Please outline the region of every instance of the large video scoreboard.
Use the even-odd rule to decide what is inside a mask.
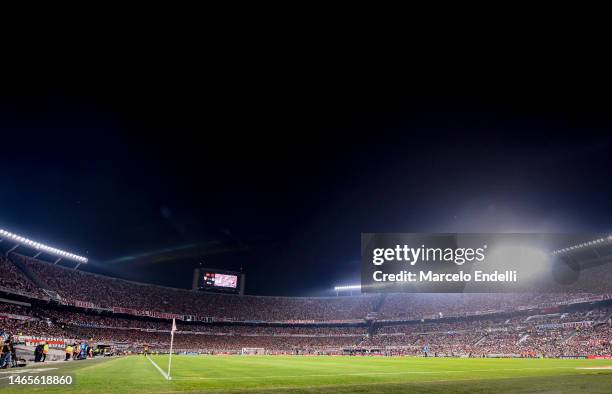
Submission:
[[[244,274],[239,272],[219,270],[208,268],[197,268],[194,270],[193,285],[193,289],[198,290],[218,292],[225,292],[243,294],[244,292]]]

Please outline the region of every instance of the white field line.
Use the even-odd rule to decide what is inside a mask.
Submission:
[[[612,370],[612,366],[597,366],[593,367],[578,367],[575,369],[586,370]]]
[[[0,371],[0,374],[6,374],[9,376],[1,377],[0,376],[0,380],[9,379],[13,376],[18,374],[29,373],[40,373],[45,372],[51,370],[55,370],[59,368],[39,368],[23,369],[25,370],[14,368],[12,368],[5,371]]]
[[[396,375],[413,374],[437,374],[454,373],[477,372],[517,371],[524,370],[571,369],[578,369],[575,367],[560,366],[562,367],[547,367],[541,368],[537,367],[523,368],[492,369],[454,370],[428,371],[413,371],[391,372],[369,372],[357,373],[335,374],[312,374],[290,375],[279,375],[257,376],[227,377],[189,377],[173,378],[173,380],[240,380],[263,379],[286,378],[317,377],[356,376]]]
[[[169,378],[166,372],[163,371],[152,359],[147,356],[146,357],[159,372],[166,380],[169,380]]]
[[[34,368],[26,369],[13,368],[9,369],[0,371],[0,374],[9,374],[28,373],[36,373],[59,369],[57,368]]]

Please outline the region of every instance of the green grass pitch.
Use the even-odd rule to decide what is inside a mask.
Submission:
[[[8,370],[2,370],[0,376],[0,391],[7,392],[23,390],[51,392],[140,393],[201,392],[321,392],[336,393],[340,392],[383,393],[389,392],[438,393],[460,392],[464,393],[495,392],[553,393],[566,392],[612,393],[612,369],[603,369],[612,365],[612,360],[503,359],[466,359],[387,357],[347,357],[261,356],[173,356],[172,380],[166,380],[153,364],[142,355],[107,359],[39,365],[35,368],[58,368],[40,373],[54,375],[70,374],[75,378],[72,386],[19,387],[7,385]],[[163,371],[167,369],[167,355],[150,357]]]

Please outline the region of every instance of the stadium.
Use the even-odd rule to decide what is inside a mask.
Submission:
[[[259,38],[255,27],[218,53],[191,31],[173,39],[167,16],[157,19],[139,14],[165,31],[144,56],[150,31],[142,29],[121,55],[106,33],[116,27],[107,19],[100,45],[83,32],[88,42],[70,48],[79,58],[64,68],[58,47],[68,39],[51,40],[53,53],[47,56],[26,45],[36,57],[24,70],[24,82],[9,72],[0,99],[0,392],[125,393],[542,393],[612,393],[612,123],[610,94],[590,63],[587,72],[556,73],[563,61],[543,70],[551,80],[524,78],[517,69],[525,66],[531,75],[536,62],[532,58],[504,73],[493,69],[493,62],[470,65],[432,44],[445,57],[432,69],[390,71],[388,62],[365,52],[338,70],[330,56],[307,51],[295,41],[265,49],[271,37]],[[214,44],[235,29],[229,23],[207,37]],[[356,69],[371,57],[385,70]],[[414,64],[424,57],[398,48]],[[505,52],[501,63],[508,64],[513,56]],[[459,62],[478,75],[458,69]],[[581,75],[572,88],[571,75]]]
[[[446,391],[451,380],[468,389],[492,389],[510,379],[524,379],[523,384],[539,384],[552,389],[581,382],[593,382],[592,389],[609,388],[612,353],[612,294],[601,294],[591,281],[591,291],[578,294],[384,294],[343,295],[353,287],[337,287],[338,297],[274,297],[187,290],[128,281],[77,270],[87,259],[2,230],[0,326],[13,347],[12,357],[3,361],[2,379],[44,378],[49,372],[67,374],[77,384],[106,388],[107,374],[140,376],[128,384],[127,391],[222,390],[234,388],[261,390],[315,388],[332,391],[365,387],[376,391],[412,388]],[[238,286],[238,278],[222,283],[229,274],[197,269],[196,275],[225,289]],[[598,256],[612,255],[612,238],[591,246]],[[27,375],[6,375],[21,366]],[[40,345],[44,350],[43,360],[35,353]],[[173,357],[170,371],[169,352],[172,347]],[[611,279],[600,273],[603,283]],[[477,383],[462,383],[477,378]]]

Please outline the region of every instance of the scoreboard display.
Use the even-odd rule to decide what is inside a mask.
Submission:
[[[193,287],[194,290],[198,290],[218,292],[243,293],[244,276],[241,272],[224,271],[207,268],[198,268],[194,270]]]
[[[204,282],[205,286],[221,287],[234,289],[237,288],[238,282],[238,275],[231,275],[214,272],[204,272]]]

